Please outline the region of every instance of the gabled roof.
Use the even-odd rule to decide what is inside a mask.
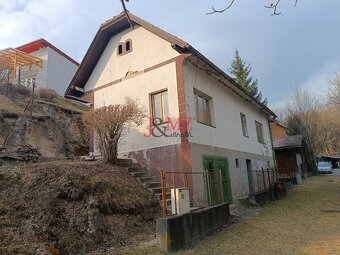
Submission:
[[[20,46],[15,49],[17,49],[28,54],[29,54],[38,50],[42,48],[48,47],[52,49],[62,56],[67,59],[71,62],[78,66],[79,66],[79,63],[69,56],[53,45],[44,39],[42,38],[36,40]]]
[[[210,75],[216,79],[217,79],[227,87],[247,101],[255,106],[267,115],[275,118],[277,116],[267,106],[263,104],[250,94],[242,87],[238,84],[228,75],[188,43],[170,34],[159,28],[136,16],[130,13],[129,14],[130,20],[135,25],[139,25],[150,32],[171,43],[172,47],[180,53],[187,54],[191,54],[190,61],[196,65],[199,65],[203,71],[203,69],[209,70]],[[105,49],[111,37],[121,32],[130,27],[130,24],[124,12],[105,22],[101,25],[90,46],[82,62],[65,93],[67,95],[77,96],[79,92],[73,89],[74,85],[83,89]]]
[[[275,150],[282,149],[295,148],[299,148],[303,147],[303,136],[301,135],[296,135],[292,136],[288,136],[284,138],[278,139],[274,139],[273,142],[273,146]]]

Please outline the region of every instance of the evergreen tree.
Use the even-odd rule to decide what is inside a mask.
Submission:
[[[240,85],[248,92],[253,96],[259,101],[266,105],[267,105],[267,99],[266,97],[263,101],[262,98],[262,92],[259,91],[258,86],[258,81],[257,79],[253,80],[253,79],[250,75],[252,69],[250,65],[250,64],[245,63],[247,62],[241,58],[237,49],[235,52],[235,56],[232,62],[231,66],[228,70],[233,77],[236,82]]]

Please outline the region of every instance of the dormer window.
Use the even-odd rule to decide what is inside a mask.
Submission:
[[[127,40],[123,43],[119,43],[118,50],[118,55],[121,56],[126,54],[132,51],[132,41],[133,40],[129,39]]]

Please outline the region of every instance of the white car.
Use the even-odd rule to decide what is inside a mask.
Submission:
[[[320,174],[323,173],[333,173],[333,171],[332,164],[330,162],[322,161],[320,162],[318,162],[318,170]]]

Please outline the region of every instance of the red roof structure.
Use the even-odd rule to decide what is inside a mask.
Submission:
[[[15,49],[17,49],[28,54],[29,54],[43,48],[48,47],[49,47],[65,58],[67,59],[76,65],[79,66],[79,63],[56,47],[44,39],[42,38],[37,40],[36,40],[18,47]]]

